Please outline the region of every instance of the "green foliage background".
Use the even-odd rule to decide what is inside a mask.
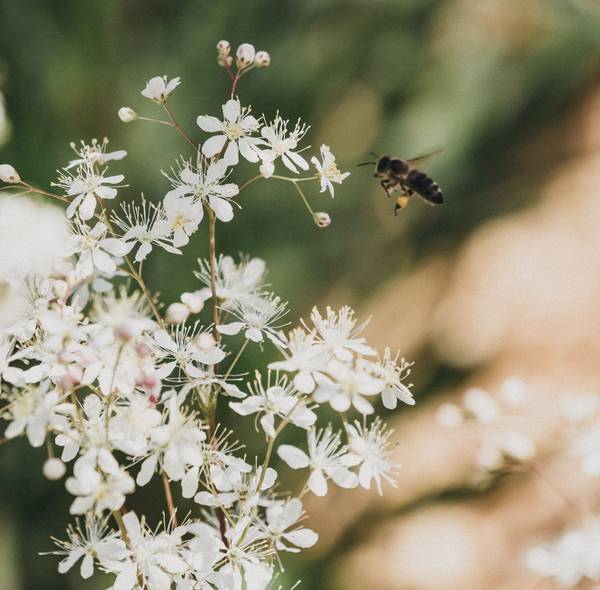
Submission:
[[[159,170],[168,168],[185,146],[170,129],[139,123],[122,125],[115,113],[124,104],[152,117],[154,107],[138,94],[148,78],[163,73],[184,79],[170,102],[180,121],[199,139],[194,117],[201,113],[218,113],[228,89],[228,78],[215,62],[215,43],[223,37],[235,45],[248,41],[272,54],[272,66],[243,78],[239,91],[242,102],[273,116],[278,109],[292,120],[299,116],[314,125],[307,139],[314,146],[329,142],[343,170],[354,172],[334,199],[308,189],[314,208],[330,212],[335,222],[327,231],[316,229],[289,185],[257,181],[243,198],[243,209],[228,226],[220,226],[219,249],[226,253],[248,252],[267,260],[274,290],[292,303],[293,317],[303,316],[313,303],[323,301],[334,284],[355,304],[379,284],[404,271],[430,250],[449,247],[484,219],[531,203],[537,180],[560,159],[561,147],[549,150],[535,171],[519,168],[521,149],[566,110],[599,78],[600,15],[594,1],[530,0],[531,14],[522,7],[511,21],[513,2],[480,2],[497,8],[508,20],[470,21],[463,16],[479,1],[405,0],[256,0],[252,1],[158,0],[0,0],[0,78],[14,132],[0,151],[0,160],[13,163],[26,178],[45,186],[70,155],[69,142],[108,135],[113,149],[127,149],[129,157],[112,168],[126,174],[131,198],[142,192],[150,198],[161,199],[168,187]],[[0,532],[7,590],[106,587],[81,580],[75,571],[66,577],[56,574],[56,560],[35,555],[52,547],[47,534],[62,536],[69,501],[61,485],[47,483],[41,476],[42,457],[21,441],[0,447],[0,505],[6,517]],[[409,157],[438,146],[444,149],[429,168],[445,190],[449,204],[436,210],[414,202],[399,220],[365,168],[353,168],[371,150]],[[149,284],[168,302],[198,285],[191,272],[197,257],[205,254],[206,231],[200,231],[182,257],[155,255],[148,267]],[[321,576],[332,561],[322,555],[289,571],[286,578],[303,577],[303,588],[324,588]],[[161,501],[159,491],[150,489],[144,501],[150,508]]]

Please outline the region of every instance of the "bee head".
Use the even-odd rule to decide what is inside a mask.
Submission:
[[[380,176],[384,174],[390,165],[391,159],[388,155],[382,155],[378,160],[376,165],[375,176]]]

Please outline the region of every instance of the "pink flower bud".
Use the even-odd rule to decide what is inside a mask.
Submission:
[[[256,54],[254,46],[248,43],[244,43],[238,47],[236,54],[237,60],[237,65],[239,69],[244,69],[248,67],[254,63],[255,56]]]
[[[129,107],[121,107],[118,112],[118,115],[121,120],[126,123],[132,122],[138,118],[137,114],[134,110]]]

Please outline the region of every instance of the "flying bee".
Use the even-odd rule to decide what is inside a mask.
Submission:
[[[441,205],[444,201],[443,192],[436,182],[423,172],[417,169],[414,165],[431,157],[433,152],[416,158],[407,160],[386,155],[379,156],[372,154],[376,161],[360,163],[359,166],[370,165],[375,165],[374,177],[381,178],[380,184],[389,198],[394,192],[401,192],[397,195],[394,212],[397,216],[399,210],[406,206],[411,196],[417,194],[428,203],[432,205]]]

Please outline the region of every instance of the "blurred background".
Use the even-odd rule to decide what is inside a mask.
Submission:
[[[574,520],[567,504],[546,480],[597,509],[600,485],[579,473],[557,443],[562,433],[556,410],[564,393],[600,391],[600,7],[598,0],[257,0],[250,3],[200,0],[105,0],[101,2],[22,0],[0,0],[0,161],[12,163],[26,179],[46,187],[71,156],[68,142],[108,136],[113,149],[127,149],[129,156],[111,168],[126,175],[130,194],[159,200],[169,188],[159,170],[168,170],[185,146],[171,130],[139,122],[124,126],[115,114],[125,104],[150,117],[158,113],[138,94],[152,75],[182,76],[183,82],[169,101],[180,122],[197,138],[196,115],[218,113],[228,89],[228,77],[216,64],[216,41],[249,42],[271,53],[272,65],[243,79],[238,94],[257,111],[310,121],[309,144],[330,144],[342,170],[353,171],[333,200],[313,187],[308,196],[315,209],[329,212],[334,221],[328,230],[316,229],[289,185],[258,181],[245,194],[242,213],[219,231],[219,249],[225,253],[247,252],[267,260],[273,290],[292,303],[292,321],[306,315],[312,305],[355,305],[361,317],[373,316],[366,336],[378,347],[390,346],[415,362],[412,378],[417,405],[389,416],[398,430],[399,486],[383,495],[338,491],[322,501],[308,501],[309,522],[321,535],[320,545],[291,562],[279,581],[287,589],[300,577],[304,589],[454,590],[555,588],[526,573],[522,552]],[[45,481],[41,473],[42,457],[22,440],[0,446],[0,590],[103,589],[107,583],[83,582],[76,571],[59,577],[55,558],[35,555],[53,549],[48,534],[63,537],[69,501],[62,485]],[[544,478],[521,472],[482,488],[471,486],[480,432],[470,423],[448,431],[433,417],[440,402],[456,399],[472,385],[496,394],[509,376],[524,380],[529,395],[517,419],[537,444]],[[444,189],[448,204],[434,209],[415,199],[397,218],[368,168],[354,168],[372,151],[410,157],[438,147],[444,150],[426,168]],[[154,253],[147,264],[148,282],[167,304],[198,285],[192,273],[197,257],[206,255],[206,234],[199,230],[181,258]],[[159,490],[149,489],[143,503],[160,505]],[[266,358],[247,355],[246,369]],[[282,469],[286,487],[297,483]],[[223,419],[237,428],[239,423],[225,413]]]

